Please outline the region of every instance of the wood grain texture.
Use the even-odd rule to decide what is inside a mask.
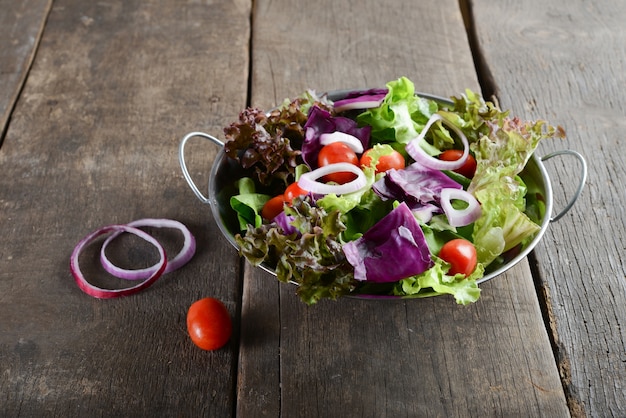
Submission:
[[[257,329],[249,345],[242,337],[237,415],[246,416],[257,410],[268,416],[368,416],[569,416],[568,410],[527,263],[523,262],[505,275],[482,286],[484,292],[479,303],[468,307],[457,306],[452,298],[442,297],[425,300],[388,302],[356,300],[324,301],[309,308],[299,301],[290,285],[280,285],[267,273],[247,267],[242,312],[246,329]],[[312,86],[320,91],[356,87],[377,87],[404,74],[416,82],[417,89],[445,96],[461,93],[466,88],[479,88],[457,1],[434,3],[398,1],[391,8],[381,2],[304,2],[274,1],[256,1],[253,22],[252,104],[269,107]]]
[[[189,131],[200,130],[216,133],[246,105],[250,5],[246,2],[134,1],[85,2],[77,0],[55,0],[34,65],[13,113],[0,156],[0,266],[0,372],[0,416],[230,416],[233,410],[239,327],[227,348],[210,354],[194,347],[186,334],[185,315],[191,302],[208,295],[222,298],[235,318],[240,307],[240,271],[237,256],[220,234],[207,206],[200,204],[183,180],[176,155],[180,138]],[[69,257],[78,240],[99,226],[147,217],[172,218],[185,223],[196,237],[198,248],[195,258],[180,271],[169,274],[140,295],[114,300],[95,300],[79,291],[69,271]],[[199,182],[206,181],[216,146],[196,142],[189,148],[189,166]]]
[[[12,110],[25,80],[37,47],[52,1],[48,0],[26,0],[17,2],[10,0],[0,0],[0,93],[0,141],[0,145]]]
[[[467,40],[458,6],[455,2],[427,5],[416,5],[406,1],[395,2],[392,8],[382,3],[350,1],[317,3],[308,5],[286,3],[282,1],[259,1],[255,6],[253,37],[252,100],[254,105],[264,107],[271,106],[308,88],[324,91],[339,89],[379,87],[391,80],[407,75],[414,82],[417,90],[448,97],[463,91],[466,87],[478,89],[476,75],[463,70],[473,68],[472,58],[467,47]],[[450,69],[445,78],[441,77],[445,67]]]
[[[589,180],[582,196],[569,213],[551,226],[535,253],[541,286],[546,296],[557,349],[557,358],[573,415],[594,416],[626,416],[626,293],[624,201],[626,197],[625,169],[626,159],[623,150],[626,107],[626,34],[623,23],[626,18],[626,3],[622,1],[507,1],[495,2],[474,0],[472,6],[478,42],[502,105],[529,119],[545,118],[564,127],[568,133],[566,142],[544,143],[539,150],[540,154],[567,148],[583,152],[589,166]],[[545,163],[551,173],[557,210],[571,197],[579,178],[580,166],[574,159],[563,158]]]

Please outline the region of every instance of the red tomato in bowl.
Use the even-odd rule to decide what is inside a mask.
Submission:
[[[475,157],[473,155],[469,154],[467,159],[463,165],[459,168],[454,170],[453,171],[466,177],[470,179],[474,176],[476,170],[477,164]],[[455,161],[461,158],[463,151],[454,149],[443,151],[439,156],[439,159],[445,161]]]
[[[472,274],[477,264],[477,253],[475,247],[470,241],[463,239],[453,239],[453,240],[446,242],[441,249],[438,256],[451,265],[448,274],[453,275],[461,273],[466,277]]]
[[[321,167],[336,163],[349,163],[358,166],[359,164],[359,160],[356,154],[349,146],[342,142],[334,142],[322,147],[318,156],[318,165]],[[324,176],[324,180],[328,182],[332,181],[342,185],[353,180],[357,177],[354,173],[348,172],[336,172]]]
[[[293,199],[299,196],[305,195],[308,194],[308,191],[303,189],[299,186],[297,182],[294,182],[287,187],[284,193],[284,201],[291,205],[293,201]]]
[[[380,173],[385,172],[393,168],[399,170],[405,168],[405,160],[403,156],[397,151],[393,149],[393,152],[387,155],[384,155],[379,158],[376,164],[375,171],[376,174]],[[363,167],[367,167],[371,166],[372,161],[372,157],[370,155],[373,149],[369,149],[361,156],[360,161],[360,165]]]
[[[283,211],[283,207],[284,205],[285,199],[283,195],[279,195],[272,198],[265,203],[261,211],[261,214],[263,218],[270,221]]]
[[[229,313],[226,307],[220,300],[213,298],[203,298],[193,303],[189,308],[186,319],[188,332],[191,339],[199,348],[206,350],[216,350],[224,346],[230,338],[232,333],[232,321]]]

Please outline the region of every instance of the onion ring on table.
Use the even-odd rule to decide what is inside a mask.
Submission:
[[[439,170],[448,170],[452,171],[461,167],[467,160],[469,153],[469,143],[464,133],[456,126],[449,122],[440,115],[435,112],[430,118],[418,136],[407,144],[405,148],[406,152],[417,162],[428,168]],[[463,154],[459,159],[452,161],[444,161],[430,155],[421,147],[421,142],[425,140],[425,135],[436,121],[440,121],[455,132],[460,139],[463,145]]]
[[[147,233],[137,228],[125,225],[110,225],[99,229],[82,239],[73,250],[70,260],[70,270],[77,284],[82,291],[91,296],[98,298],[112,298],[131,295],[145,289],[154,283],[161,275],[165,269],[167,264],[167,259],[164,248],[156,239]],[[157,268],[146,280],[132,287],[120,289],[103,289],[92,284],[87,281],[81,271],[79,265],[79,257],[86,246],[92,242],[98,237],[111,232],[126,232],[134,234],[148,242],[156,247],[159,253],[160,261],[156,264]]]
[[[183,266],[192,258],[195,253],[196,247],[195,239],[187,227],[181,223],[177,221],[169,219],[155,219],[147,218],[130,222],[125,225],[136,228],[148,226],[149,227],[178,229],[183,234],[184,240],[183,246],[177,255],[167,262],[167,266],[163,272],[165,274],[175,270]],[[117,266],[108,259],[105,252],[108,245],[124,231],[119,231],[114,233],[105,240],[100,251],[100,261],[106,271],[110,274],[116,277],[127,280],[143,280],[151,276],[158,267],[159,263],[147,268],[139,269],[124,269]]]

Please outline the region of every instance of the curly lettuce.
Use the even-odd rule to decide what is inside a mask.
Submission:
[[[281,106],[267,113],[257,108],[247,108],[240,113],[238,121],[233,123],[224,129],[224,133],[227,140],[224,146],[225,154],[238,161],[244,169],[251,171],[251,175],[263,186],[270,186],[276,182],[276,188],[283,188],[295,180],[295,168],[301,161],[301,150],[308,113],[312,106],[322,109],[329,109],[333,106],[323,97],[319,97],[313,92],[309,91],[300,97],[292,101],[287,101]]]
[[[524,168],[540,141],[549,138],[565,136],[562,128],[549,126],[545,121],[525,122],[500,114],[496,121],[488,121],[489,133],[481,137],[470,146],[477,160],[477,169],[468,189],[481,204],[482,215],[474,224],[473,242],[477,250],[479,262],[488,265],[501,254],[532,239],[541,228],[526,213],[526,187],[518,175]]]
[[[295,198],[292,207],[285,206],[285,214],[291,218],[291,225],[298,231],[288,235],[277,224],[264,224],[257,228],[249,225],[245,235],[237,235],[235,239],[240,248],[240,253],[252,264],[257,266],[263,263],[275,267],[278,280],[285,282],[292,282],[298,285],[296,292],[302,301],[308,304],[313,304],[324,298],[336,299],[353,291],[356,284],[352,267],[346,260],[339,237],[346,227],[341,220],[341,214],[338,210],[328,213],[324,210],[311,205],[309,198]]]

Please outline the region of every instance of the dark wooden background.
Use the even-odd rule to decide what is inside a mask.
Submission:
[[[626,3],[617,0],[541,2],[534,0],[492,2],[443,0],[436,2],[317,1],[156,1],[0,0],[0,275],[0,412],[5,416],[471,416],[626,416],[626,379],[624,237],[625,160],[620,147],[625,110]],[[404,302],[379,302],[348,299],[306,307],[297,300],[293,288],[242,262],[219,232],[208,207],[200,203],[186,185],[178,167],[177,144],[185,132],[200,130],[219,135],[247,104],[267,108],[310,87],[322,91],[341,88],[376,87],[403,75],[413,80],[419,90],[449,97],[470,88],[496,97],[502,106],[525,118],[545,118],[566,128],[568,139],[540,146],[540,155],[567,148],[583,152],[590,166],[587,188],[570,212],[552,225],[531,257],[504,275],[484,284],[480,302],[464,308],[446,297]],[[147,217],[168,217],[184,222],[196,236],[199,251],[190,263],[139,295],[115,300],[94,300],[77,289],[69,271],[69,256],[76,242],[97,227]],[[236,322],[231,343],[217,352],[202,352],[192,345],[185,332],[185,311],[194,300],[208,295],[223,299]],[[580,169],[576,161],[565,157],[548,162],[558,212],[575,190]],[[190,144],[188,163],[197,182],[205,185],[216,146],[202,142]]]

